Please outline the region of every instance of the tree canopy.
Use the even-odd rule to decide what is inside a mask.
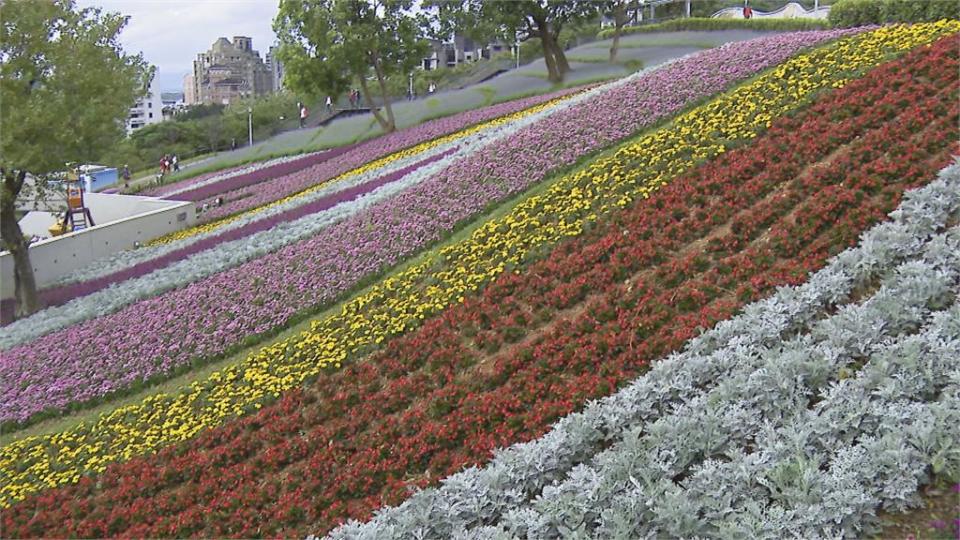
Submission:
[[[14,258],[19,311],[22,315],[37,309],[35,286],[26,243],[15,217],[15,201],[22,193],[27,173],[37,177],[37,186],[42,188],[44,176],[65,169],[65,162],[84,162],[95,158],[123,137],[126,117],[135,100],[145,93],[151,72],[141,55],[126,55],[116,39],[128,20],[123,16],[95,8],[77,9],[72,0],[23,0],[3,3],[0,27],[0,114],[4,126],[0,131],[0,169],[4,178],[0,196],[0,237]]]
[[[117,39],[127,20],[124,16],[113,13],[106,14],[97,8],[76,9],[72,0],[25,0],[4,3],[0,31],[0,116],[3,120],[3,128],[0,132],[0,162],[5,170],[25,170],[36,175],[62,170],[65,162],[91,160],[106,148],[124,136],[125,120],[133,103],[145,93],[151,72],[141,55],[125,55]]]
[[[364,97],[381,126],[387,132],[396,128],[386,81],[390,75],[410,73],[428,51],[419,31],[423,21],[413,14],[413,0],[282,0],[273,26],[281,42],[278,57],[285,65],[285,84],[294,91],[315,98],[324,95],[338,96],[359,82]],[[374,107],[374,95],[368,82],[371,77],[377,84],[377,94],[384,106],[385,117]]]
[[[511,43],[516,37],[521,41],[535,38],[541,41],[549,77],[552,82],[561,82],[570,68],[559,37],[565,25],[597,16],[602,6],[599,2],[588,0],[435,0],[424,4],[439,21],[437,27],[444,31],[457,31],[478,39],[501,39]]]

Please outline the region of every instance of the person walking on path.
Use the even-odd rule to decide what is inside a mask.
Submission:
[[[180,169],[178,155],[174,154],[171,159],[172,167],[173,165],[173,171],[177,173]]]
[[[299,118],[299,122],[300,128],[304,128],[306,120],[309,114],[306,106],[301,105]]]
[[[124,182],[124,188],[129,190],[129,181],[131,177],[131,173],[127,164],[126,163],[123,167],[121,174]]]
[[[332,97],[328,95],[326,99],[326,109],[328,113],[332,113]]]

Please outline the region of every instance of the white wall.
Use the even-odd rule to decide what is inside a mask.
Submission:
[[[91,214],[96,224],[104,224],[121,219],[132,217],[177,205],[178,201],[165,200],[154,197],[114,194],[92,193],[84,193],[84,204],[91,210]]]
[[[179,205],[179,201],[164,200],[155,197],[85,192],[84,197],[84,204],[90,210],[93,221],[96,225],[103,225],[115,221],[129,218],[166,208]],[[25,217],[20,220],[21,229],[25,235],[35,235],[47,239],[50,235],[47,229],[56,222],[56,217],[48,212],[31,211]],[[65,199],[60,199],[60,205],[56,210],[62,213],[66,208]]]
[[[144,214],[124,219],[109,221],[101,221],[94,215],[97,226],[65,235],[36,242],[30,246],[30,257],[38,288],[42,288],[59,278],[100,258],[119,251],[132,248],[135,242],[145,243],[160,236],[192,226],[196,217],[195,204],[191,202],[177,202],[152,199],[156,203],[166,203],[166,207],[151,210]],[[0,299],[13,298],[15,293],[13,262],[10,252],[1,252],[0,257]],[[148,208],[151,203],[147,201],[133,204],[145,204]],[[150,199],[145,197],[134,197],[138,199]]]
[[[155,75],[149,86],[148,94],[140,99],[134,106],[130,108],[128,118],[126,124],[128,134],[145,126],[161,122],[164,120],[162,112],[163,107],[162,103],[160,90],[158,84],[158,77]]]

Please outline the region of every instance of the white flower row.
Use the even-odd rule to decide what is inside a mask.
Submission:
[[[374,178],[395,172],[416,163],[463,145],[472,137],[483,137],[483,131],[469,137],[440,145],[415,155],[398,160],[362,175],[352,175],[327,187],[304,194],[261,211],[245,215],[216,229],[164,244],[119,252],[90,264],[58,279],[53,286],[85,281],[109,275],[193,244],[202,240],[278,214],[364,183]],[[572,96],[552,107],[520,120],[524,126],[572,106],[591,99],[600,93],[610,90],[696,54],[692,53],[643,70],[627,77],[601,85],[589,91]]]
[[[261,211],[245,215],[218,228],[168,243],[119,252],[90,264],[58,279],[54,286],[96,279],[157,258],[200,241],[282,213],[325,197],[363,184],[383,175],[390,174],[419,162],[441,154],[463,144],[462,140],[437,146],[416,155],[401,159],[361,174],[351,175],[326,187],[306,193]]]
[[[835,536],[832,519],[824,520],[834,495],[828,483],[815,482],[806,474],[830,461],[833,455],[827,434],[835,429],[874,434],[871,424],[853,423],[799,425],[812,401],[831,386],[840,370],[848,369],[859,359],[883,357],[902,349],[904,339],[931,316],[929,304],[941,305],[955,296],[960,272],[960,261],[949,255],[950,248],[960,255],[960,245],[943,241],[942,236],[927,249],[932,262],[905,262],[885,285],[864,304],[844,307],[838,314],[816,324],[810,332],[782,344],[740,352],[731,372],[710,390],[685,394],[679,404],[653,422],[628,425],[619,442],[587,463],[573,468],[562,482],[546,486],[532,503],[509,509],[495,527],[502,532],[529,538],[555,537],[576,529],[598,537],[668,537],[727,536],[735,529],[753,538],[803,529],[802,537]],[[768,458],[767,442],[786,426],[794,426],[805,444],[790,446],[789,458],[781,471]],[[756,530],[744,516],[762,517],[765,511],[756,512],[754,506],[781,507],[777,525],[790,521],[790,527],[771,530],[760,521]],[[846,533],[858,532],[859,521],[853,521]],[[489,537],[490,528],[480,531],[478,536]],[[872,405],[868,399],[861,404],[866,409]],[[757,536],[746,531],[766,533]]]
[[[960,305],[954,303],[949,310],[937,312],[922,333],[908,336],[876,353],[855,378],[838,381],[817,397],[822,400],[812,409],[800,408],[781,427],[765,429],[756,440],[757,451],[751,454],[741,451],[731,456],[731,461],[710,460],[703,463],[670,497],[695,514],[711,520],[705,535],[726,537],[777,538],[785,531],[802,538],[863,536],[868,531],[877,508],[900,511],[916,504],[918,487],[929,480],[929,470],[955,475],[960,472],[960,442],[956,435],[960,420],[960,402],[957,393],[960,371],[956,361],[960,356]],[[723,493],[722,506],[709,501]]]
[[[203,179],[194,183],[187,181],[182,185],[169,190],[161,189],[155,197],[166,198],[201,187],[222,181],[223,180],[272,166],[326,152],[326,150],[322,151],[288,156],[284,156],[250,164],[247,166]]]
[[[378,188],[353,200],[341,203],[329,209],[276,225],[269,229],[229,242],[225,242],[142,276],[114,284],[88,295],[74,299],[60,306],[50,307],[8,325],[0,338],[0,350],[4,350],[78,323],[115,312],[135,302],[158,295],[166,291],[183,287],[204,278],[236,266],[317,234],[320,230],[385,200],[406,189],[416,185],[487,145],[504,138],[551,115],[592,97],[598,89],[561,102],[555,106],[517,120],[478,132],[448,145],[441,145],[447,150],[454,144],[460,147],[452,154],[407,174],[402,178]],[[403,167],[392,165],[358,175],[351,181],[353,185],[363,184]],[[400,161],[422,161],[425,156],[421,155]]]
[[[445,537],[474,528],[479,535],[497,532],[483,526],[498,523],[510,510],[520,507],[550,484],[565,479],[573,468],[592,457],[601,445],[620,440],[631,426],[652,426],[660,418],[666,417],[688,400],[713,390],[744,362],[750,362],[759,350],[775,348],[785,336],[802,334],[830,307],[847,302],[852,292],[889,273],[892,268],[932,248],[929,240],[960,207],[960,165],[948,166],[932,184],[906,194],[899,208],[890,214],[892,220],[876,226],[862,235],[859,245],[836,256],[803,285],[778,289],[772,297],[746,306],[742,313],[687,343],[685,349],[652,366],[652,370],[612,396],[587,405],[583,411],[563,418],[542,438],[498,451],[491,463],[482,468],[473,467],[445,479],[440,487],[421,491],[397,507],[383,509],[368,523],[351,522],[330,533],[332,538],[414,538]],[[605,524],[611,529],[617,526],[613,515]],[[700,519],[691,514],[688,520]]]

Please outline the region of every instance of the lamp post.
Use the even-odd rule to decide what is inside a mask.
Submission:
[[[515,30],[515,41],[516,63],[517,70],[520,66],[520,53],[519,36],[519,32]]]
[[[252,146],[253,139],[252,138],[252,107],[248,107],[248,146]]]

